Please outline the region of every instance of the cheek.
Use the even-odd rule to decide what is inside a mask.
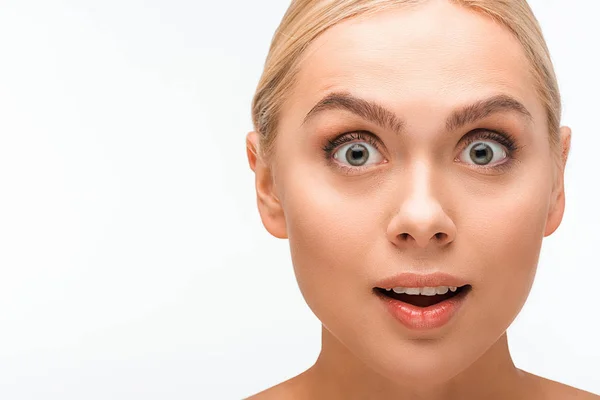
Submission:
[[[294,271],[299,288],[307,304],[325,326],[339,317],[350,304],[358,299],[370,298],[372,294],[370,284],[373,278],[374,262],[382,259],[381,240],[385,232],[385,221],[382,215],[386,205],[377,189],[378,179],[352,178],[333,171],[331,166],[326,165],[321,154],[316,152],[319,147],[313,142],[310,151],[297,151],[307,143],[279,142],[279,158],[277,180],[281,196]],[[352,320],[358,317],[356,308],[348,315]]]
[[[529,294],[536,273],[548,209],[549,187],[543,187],[538,183],[513,188],[495,202],[491,202],[483,206],[478,219],[472,219],[464,231],[468,235],[464,239],[471,250],[465,252],[471,254],[470,261],[479,264],[471,266],[476,275],[475,279],[479,284],[479,290],[473,290],[473,305],[481,319],[480,327],[491,335],[506,330],[522,308]]]
[[[325,301],[329,303],[330,297],[336,293],[351,291],[355,293],[368,292],[367,286],[369,279],[366,275],[368,268],[363,261],[376,258],[369,256],[382,232],[382,230],[372,207],[368,207],[371,199],[367,196],[349,196],[341,193],[326,185],[312,185],[305,187],[288,187],[293,196],[288,197],[285,205],[286,213],[286,221],[293,264],[300,289],[313,310],[319,306],[313,303]],[[301,184],[297,180],[295,185]]]

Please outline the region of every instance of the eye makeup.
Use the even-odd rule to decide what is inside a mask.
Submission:
[[[518,144],[517,140],[510,133],[496,129],[494,130],[479,128],[469,132],[463,139],[463,143],[461,146],[461,152],[471,144],[480,142],[493,141],[503,146],[506,151],[506,156],[505,161],[491,165],[469,164],[473,168],[491,174],[498,174],[507,171],[514,163],[518,161],[516,157],[518,153],[524,146]],[[461,161],[458,157],[454,161]]]
[[[501,145],[506,151],[506,156],[505,161],[491,165],[471,164],[462,162],[457,156],[454,161],[460,162],[484,173],[497,174],[504,172],[509,169],[516,160],[515,156],[524,146],[518,144],[514,136],[502,130],[496,129],[492,130],[483,128],[478,128],[467,133],[461,140],[461,152],[472,143],[493,141]],[[380,152],[385,147],[381,139],[371,132],[363,130],[342,133],[332,139],[328,138],[322,148],[327,163],[348,175],[353,174],[358,174],[373,167],[372,165],[364,166],[355,166],[345,165],[335,160],[335,155],[339,148],[348,143],[355,143],[366,142],[376,150]]]
[[[332,139],[328,139],[322,149],[324,153],[327,163],[347,175],[358,174],[365,170],[372,168],[372,166],[346,166],[334,160],[334,155],[339,148],[348,143],[356,143],[365,142],[369,144],[378,151],[381,152],[382,147],[384,147],[383,142],[375,135],[367,131],[361,130],[342,134]]]

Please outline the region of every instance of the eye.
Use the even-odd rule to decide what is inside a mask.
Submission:
[[[505,147],[496,142],[489,140],[475,140],[466,147],[460,154],[459,159],[464,162],[475,165],[486,166],[500,162],[507,158],[508,155]]]
[[[332,156],[341,163],[349,165],[351,167],[363,167],[367,165],[376,164],[381,162],[384,159],[375,146],[365,142],[354,142],[341,146]]]

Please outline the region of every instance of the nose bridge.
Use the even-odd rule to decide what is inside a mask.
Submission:
[[[437,208],[442,207],[439,203],[439,181],[437,184],[435,180],[440,178],[435,173],[432,167],[425,162],[422,161],[414,163],[410,176],[407,180],[408,184],[406,188],[405,197],[401,205],[401,210],[414,218],[426,220],[433,217]]]
[[[442,176],[431,164],[424,161],[415,161],[405,177],[406,184],[402,186],[402,192],[397,200],[398,210],[390,222],[388,229],[388,236],[393,243],[399,246],[414,245],[420,247],[427,247],[433,241],[439,244],[449,243],[455,239],[455,227],[453,222],[445,212]]]

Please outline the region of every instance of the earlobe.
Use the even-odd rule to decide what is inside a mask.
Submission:
[[[554,184],[553,199],[549,209],[544,236],[549,236],[558,228],[562,220],[564,213],[565,206],[564,173],[571,144],[571,131],[569,127],[564,126],[560,128],[560,143],[561,147],[560,155],[560,159],[557,166],[556,181]]]
[[[260,137],[258,133],[253,131],[247,134],[246,139],[246,148],[249,165],[255,174],[255,185],[257,197],[257,204],[262,223],[269,233],[275,237],[283,239],[287,238],[287,232],[284,212],[280,201],[275,192],[275,187],[271,169],[260,156],[259,148],[260,142]]]
[[[564,213],[565,204],[565,200],[564,189],[561,188],[559,193],[556,199],[551,206],[549,211],[544,234],[544,237],[551,235],[559,226],[562,220]]]

